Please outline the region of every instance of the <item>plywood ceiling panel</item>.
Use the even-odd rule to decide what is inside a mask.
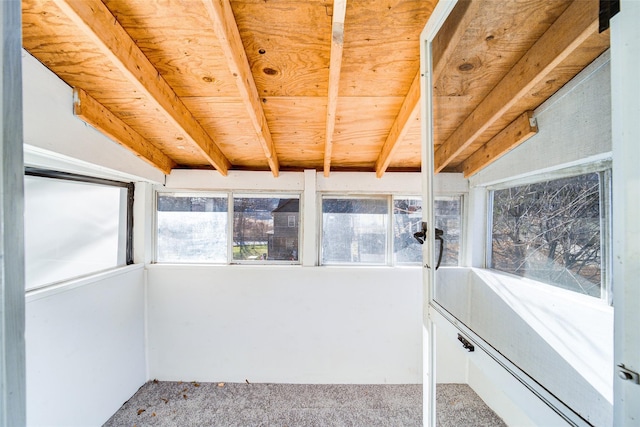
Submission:
[[[436,0],[347,0],[342,24],[338,5],[329,0],[110,0],[23,0],[23,44],[26,50],[73,87],[93,98],[105,114],[137,134],[129,147],[148,153],[158,149],[167,156],[158,169],[174,164],[189,168],[218,168],[224,175],[228,169],[271,170],[276,177],[280,170],[375,170],[379,177],[387,170],[420,170],[421,123],[415,107],[418,98],[419,36],[436,4]],[[462,170],[465,160],[519,116],[541,104],[608,47],[608,32],[597,34],[590,27],[536,83],[521,94],[513,87],[514,99],[503,100],[510,106],[486,123],[473,123],[474,117],[490,117],[482,106],[520,59],[529,56],[536,43],[563,20],[572,9],[585,12],[587,21],[597,18],[598,0],[575,0],[552,1],[526,0],[503,2],[488,0],[460,0],[434,41],[434,152],[455,152],[438,170]],[[451,136],[467,121],[482,129],[460,147],[452,146]],[[342,56],[331,59],[332,44]],[[329,76],[337,73],[330,91]]]
[[[398,96],[405,96],[419,67],[419,35],[435,5],[435,1],[383,1],[349,0],[347,4],[344,41],[344,55],[340,85],[340,95],[348,97],[359,96],[375,97]]]
[[[162,1],[136,0],[104,0],[105,4],[159,72],[179,96],[237,96],[237,87],[226,63],[219,60],[223,55],[216,35],[202,3],[198,1]]]
[[[409,125],[409,129],[406,137],[400,144],[395,153],[389,166],[389,170],[420,170],[421,166],[421,125],[420,116]]]
[[[233,0],[232,5],[238,26],[260,96],[326,96],[329,67],[332,4],[328,1],[306,0],[293,1]]]

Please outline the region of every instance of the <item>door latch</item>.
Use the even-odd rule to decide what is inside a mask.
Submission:
[[[625,367],[624,364],[620,364],[616,366],[618,370],[617,374],[619,378],[626,381],[630,381],[636,384],[640,384],[640,375],[636,372],[630,370]]]
[[[462,343],[463,347],[464,348],[470,352],[473,352],[475,349],[474,345],[460,334],[459,332],[457,335],[459,341]]]
[[[427,223],[423,221],[422,223],[421,221],[421,230],[413,234],[414,238],[421,244],[423,244],[426,238],[427,231],[428,227],[427,228]]]
[[[434,236],[436,240],[439,240],[440,244],[440,248],[438,258],[437,260],[436,271],[439,267],[442,259],[444,247],[444,237],[443,239],[444,231],[435,227],[435,234]],[[422,230],[417,232],[412,235],[420,244],[424,244],[426,240],[428,228],[427,222],[422,221],[421,226]],[[424,267],[429,268],[428,264],[425,264]]]

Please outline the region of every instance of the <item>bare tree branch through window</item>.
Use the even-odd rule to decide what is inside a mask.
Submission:
[[[556,286],[592,296],[601,297],[601,222],[600,183],[601,177],[599,173],[589,173],[583,175],[493,191],[493,210],[491,267],[499,270],[545,282]]]

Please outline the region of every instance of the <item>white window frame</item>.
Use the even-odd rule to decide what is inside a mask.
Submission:
[[[255,260],[237,260],[233,259],[233,243],[234,209],[234,203],[235,197],[248,198],[274,198],[274,196],[286,196],[290,198],[297,198],[299,202],[299,214],[302,215],[303,207],[302,203],[303,195],[299,192],[268,191],[260,192],[236,191],[231,191],[229,194],[229,203],[228,208],[229,212],[228,257],[227,264],[234,265],[253,265],[257,264],[264,265],[300,265],[302,262],[301,248],[303,247],[302,235],[303,237],[302,228],[298,225],[298,237],[297,260],[263,260],[259,259]]]
[[[543,171],[518,179],[507,180],[486,186],[486,207],[485,268],[505,274],[510,274],[503,271],[490,268],[491,263],[493,215],[493,191],[567,178],[590,173],[600,173],[600,228],[601,266],[601,294],[599,299],[612,306],[613,301],[612,282],[610,273],[612,268],[611,251],[612,240],[611,231],[611,199],[612,173],[610,160],[602,160],[597,162],[582,164],[558,169]],[[567,292],[573,295],[582,295],[574,291],[563,289],[548,283],[537,281],[542,286],[550,287],[561,292]]]
[[[133,206],[135,187],[133,183],[66,172],[50,169],[43,169],[35,167],[24,167],[24,177],[28,177],[100,187],[120,188],[126,190],[121,196],[121,202],[119,210],[118,232],[119,238],[122,242],[118,245],[116,257],[116,265],[101,269],[80,273],[49,282],[26,287],[25,280],[25,290],[27,294],[56,286],[63,283],[75,281],[79,279],[123,268],[134,263],[133,258]]]
[[[318,213],[319,211],[318,230],[318,265],[325,266],[347,266],[358,267],[362,266],[366,267],[377,266],[404,267],[409,267],[413,268],[422,266],[422,262],[412,263],[396,263],[393,258],[395,249],[394,234],[394,202],[397,200],[422,200],[422,196],[414,194],[392,193],[372,194],[323,192],[319,194]],[[387,241],[385,252],[385,263],[361,263],[339,262],[323,263],[323,222],[324,220],[323,203],[324,198],[335,199],[386,199],[388,208]],[[460,231],[459,242],[458,261],[455,266],[442,266],[443,268],[460,266],[462,262],[464,252],[465,232],[466,223],[464,215],[466,198],[464,194],[460,193],[456,193],[446,194],[442,193],[437,195],[434,199],[449,198],[459,199],[460,207]]]
[[[415,263],[408,262],[404,262],[396,263],[394,260],[395,249],[394,228],[395,223],[394,219],[395,201],[398,200],[419,200],[421,203],[421,211],[422,209],[422,197],[418,195],[391,194],[390,217],[389,237],[390,243],[390,260],[389,258],[390,265],[398,267],[414,267],[422,265],[422,261]]]
[[[460,211],[459,212],[460,222],[459,226],[460,228],[459,243],[457,265],[442,265],[441,268],[454,267],[460,267],[463,263],[464,255],[466,252],[465,246],[466,236],[466,231],[467,223],[465,214],[466,212],[465,204],[467,201],[466,193],[457,193],[445,194],[434,194],[434,228],[437,217],[435,213],[435,201],[446,198],[449,199],[458,199]],[[438,247],[436,248],[435,253],[437,262]]]
[[[392,246],[393,242],[389,243],[392,233],[392,221],[393,199],[391,194],[356,194],[334,193],[320,193],[319,198],[318,209],[319,213],[318,218],[318,245],[317,249],[318,257],[318,265],[325,266],[341,266],[364,267],[387,266],[392,266]],[[386,239],[387,243],[385,249],[385,263],[341,262],[324,263],[323,260],[324,255],[323,244],[324,213],[323,208],[323,201],[326,199],[361,200],[385,200],[387,205],[387,211],[388,219],[386,227]]]
[[[233,190],[223,191],[209,190],[203,191],[166,188],[158,188],[154,191],[153,208],[153,256],[152,263],[163,265],[179,264],[184,265],[302,265],[303,231],[301,226],[303,222],[303,194],[299,191],[282,191],[278,190],[268,191],[253,191]],[[158,197],[162,194],[174,194],[183,197],[227,197],[227,225],[226,248],[226,262],[158,262]],[[298,239],[297,260],[237,260],[233,260],[234,197],[253,198],[273,198],[274,196],[284,198],[298,198],[299,204]]]
[[[230,227],[229,222],[232,221],[232,214],[229,207],[230,199],[230,192],[214,191],[205,191],[201,192],[195,191],[184,191],[169,189],[163,189],[154,191],[153,204],[153,252],[152,263],[164,265],[169,264],[202,265],[224,265],[229,264],[229,237]],[[227,198],[227,237],[226,246],[227,260],[223,263],[212,262],[208,263],[188,262],[158,262],[158,199],[160,195],[175,195],[179,197],[199,197],[222,198]]]

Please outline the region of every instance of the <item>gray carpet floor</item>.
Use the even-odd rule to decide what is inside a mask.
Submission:
[[[353,426],[371,427],[378,426],[422,426],[422,385],[318,385],[168,382],[149,381],[105,423],[105,427],[162,426],[167,427],[244,426]],[[437,386],[437,423],[439,427],[460,426],[506,426],[466,384],[443,384]]]

